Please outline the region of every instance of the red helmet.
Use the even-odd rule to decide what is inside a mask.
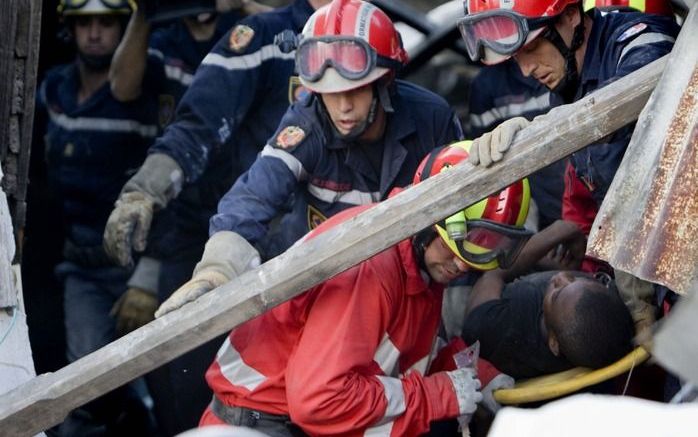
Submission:
[[[532,233],[522,228],[528,214],[530,199],[530,190],[528,182],[525,178],[507,187],[500,192],[469,206],[435,225],[437,233],[455,254],[468,265],[478,270],[489,270],[499,267],[507,268],[514,260]],[[461,141],[444,147],[436,149],[426,156],[419,166],[412,182],[416,184],[468,159],[471,141]]]
[[[580,4],[582,0],[465,0],[466,16],[458,20],[458,26],[471,59],[475,61],[479,60],[488,65],[499,63],[507,59],[523,46],[527,44],[540,35],[547,26],[570,5]]]
[[[670,1],[666,0],[584,0],[584,9],[589,10],[595,8],[608,11],[621,10],[633,10],[650,14],[654,14],[668,16],[673,16],[673,12]]]
[[[303,30],[302,37],[296,52],[296,64],[300,79],[304,86],[313,92],[326,93],[347,91],[375,81],[407,62],[407,55],[402,45],[401,39],[390,18],[376,6],[361,0],[333,0],[331,3],[317,10],[308,20]]]

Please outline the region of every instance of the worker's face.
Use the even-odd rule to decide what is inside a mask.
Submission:
[[[83,54],[88,56],[99,57],[112,55],[115,51],[119,43],[122,32],[120,21],[116,16],[110,15],[86,15],[75,17],[74,35],[78,51]]]
[[[565,63],[565,59],[558,49],[548,40],[541,36],[539,36],[531,42],[520,49],[514,56],[514,57],[525,77],[533,77],[549,89],[554,89],[564,79],[566,72]],[[579,23],[580,17],[577,11],[573,9],[569,9],[564,12],[554,25],[567,47],[571,46],[575,26]]]
[[[333,124],[338,132],[343,135],[349,135],[357,131],[361,131],[366,127],[373,99],[373,86],[369,84],[349,91],[334,93],[322,93],[321,97]]]
[[[443,284],[447,284],[467,271],[468,267],[460,258],[455,255],[441,238],[437,236],[426,248],[424,254],[424,263],[431,278],[438,283]]]

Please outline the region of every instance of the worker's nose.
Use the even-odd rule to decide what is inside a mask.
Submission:
[[[524,54],[515,54],[514,58],[519,66],[524,76],[530,77],[535,69],[536,64],[534,63],[528,55]]]

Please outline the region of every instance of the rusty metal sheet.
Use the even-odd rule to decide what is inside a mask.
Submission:
[[[642,279],[665,285],[676,292],[685,293],[698,283],[698,52],[694,45],[698,37],[698,6],[689,15],[660,82],[640,117],[627,152],[594,223],[589,240],[588,253],[607,261],[616,268],[629,272]]]

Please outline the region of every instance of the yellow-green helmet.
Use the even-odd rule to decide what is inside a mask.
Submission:
[[[528,180],[525,178],[512,184],[501,191],[469,206],[444,220],[433,225],[439,236],[458,257],[472,268],[478,270],[491,270],[499,267],[506,268],[513,262],[521,249],[532,233],[522,227],[528,215],[531,196]],[[468,159],[471,141],[461,141],[434,150],[423,159],[415,174],[413,183],[418,183]]]

